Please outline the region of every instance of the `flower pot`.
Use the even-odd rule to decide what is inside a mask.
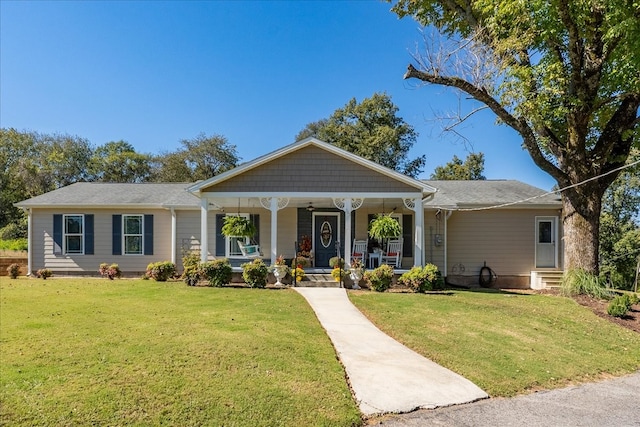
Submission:
[[[358,268],[351,268],[349,269],[350,275],[350,277],[353,282],[352,289],[361,289],[361,288],[358,284],[361,279],[362,279],[363,275],[363,273],[362,269]]]
[[[287,273],[287,267],[285,266],[275,266],[273,269],[273,273],[276,280],[275,286],[284,286],[280,279],[285,277]]]

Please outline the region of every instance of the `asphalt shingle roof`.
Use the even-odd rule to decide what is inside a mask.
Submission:
[[[545,206],[553,207],[561,205],[559,194],[548,194],[543,190],[516,180],[481,180],[459,181],[435,180],[425,180],[424,182],[438,189],[433,199],[427,202],[425,206],[438,207],[478,207],[495,206],[518,202],[512,207],[522,207]]]
[[[74,206],[88,206],[101,207],[129,205],[134,206],[157,206],[191,208],[196,208],[200,206],[200,199],[185,190],[193,183],[144,183],[138,184],[124,183],[92,183],[80,182],[31,198],[16,205],[20,207]]]
[[[70,185],[21,202],[15,205],[22,207],[86,206],[91,207],[130,206],[144,206],[173,207],[187,209],[198,208],[201,200],[186,190],[192,183],[143,183],[139,184],[119,183],[82,183]],[[560,197],[556,194],[548,194],[543,190],[515,180],[442,181],[424,180],[425,184],[437,188],[434,198],[426,203],[427,207],[440,208],[456,208],[492,206],[518,202],[514,207],[530,207],[537,206],[560,207]]]

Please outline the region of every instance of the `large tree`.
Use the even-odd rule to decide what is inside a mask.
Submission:
[[[87,168],[93,153],[93,149],[89,141],[81,137],[63,134],[43,134],[27,131],[19,131],[12,129],[0,129],[0,227],[12,222],[18,221],[22,216],[19,210],[12,205],[14,203],[78,181],[92,180]]]
[[[635,166],[623,171],[605,193],[603,199],[603,206],[600,223],[600,253],[601,275],[605,275],[615,287],[630,289],[635,279],[636,269],[640,252],[640,163]],[[640,150],[634,148],[630,157],[630,164],[640,160]]]
[[[638,2],[626,0],[441,0],[399,0],[392,8],[399,16],[411,16],[421,23],[435,28],[442,39],[433,44],[426,43],[424,52],[416,55],[416,64],[409,65],[404,78],[455,88],[491,110],[500,121],[517,131],[536,165],[555,178],[562,191],[565,259],[565,268],[598,272],[599,222],[603,195],[625,164],[632,146],[639,142],[640,72],[640,9]]]
[[[484,169],[484,153],[470,153],[464,162],[454,154],[452,161],[443,166],[439,166],[435,168],[434,173],[431,174],[430,179],[435,180],[484,180],[487,178],[483,175]]]
[[[366,98],[359,104],[354,97],[342,108],[337,109],[329,118],[310,123],[296,136],[296,141],[312,136],[387,167],[398,171],[415,178],[422,170],[425,163],[425,155],[412,159],[408,159],[408,152],[416,142],[417,134],[413,127],[406,123],[401,117],[397,116],[398,108],[387,94],[376,93],[370,98]]]
[[[176,151],[162,154],[155,158],[156,166],[151,180],[158,182],[190,182],[207,179],[233,168],[237,165],[240,159],[235,145],[231,145],[223,135],[208,136],[202,133],[194,138],[180,140],[182,147]]]
[[[109,142],[97,148],[94,152],[90,169],[95,180],[103,182],[132,183],[136,183],[143,182],[148,180],[151,172],[151,155],[138,153],[130,143],[121,140],[116,142]]]

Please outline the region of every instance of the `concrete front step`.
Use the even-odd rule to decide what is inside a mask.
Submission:
[[[336,281],[330,274],[307,274],[305,278],[302,282],[298,282],[296,286],[305,287],[328,287],[326,288],[340,287],[340,283]]]
[[[537,271],[531,271],[531,288],[534,289],[559,288],[560,286],[564,271],[560,270],[550,270],[548,271],[541,270]]]

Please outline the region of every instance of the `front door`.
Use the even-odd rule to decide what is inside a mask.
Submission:
[[[557,267],[557,217],[536,217],[536,268],[553,268]]]
[[[314,212],[313,220],[314,224],[314,265],[317,267],[329,267],[329,262],[330,258],[337,256],[337,248],[336,244],[339,240],[339,213],[330,213]]]

